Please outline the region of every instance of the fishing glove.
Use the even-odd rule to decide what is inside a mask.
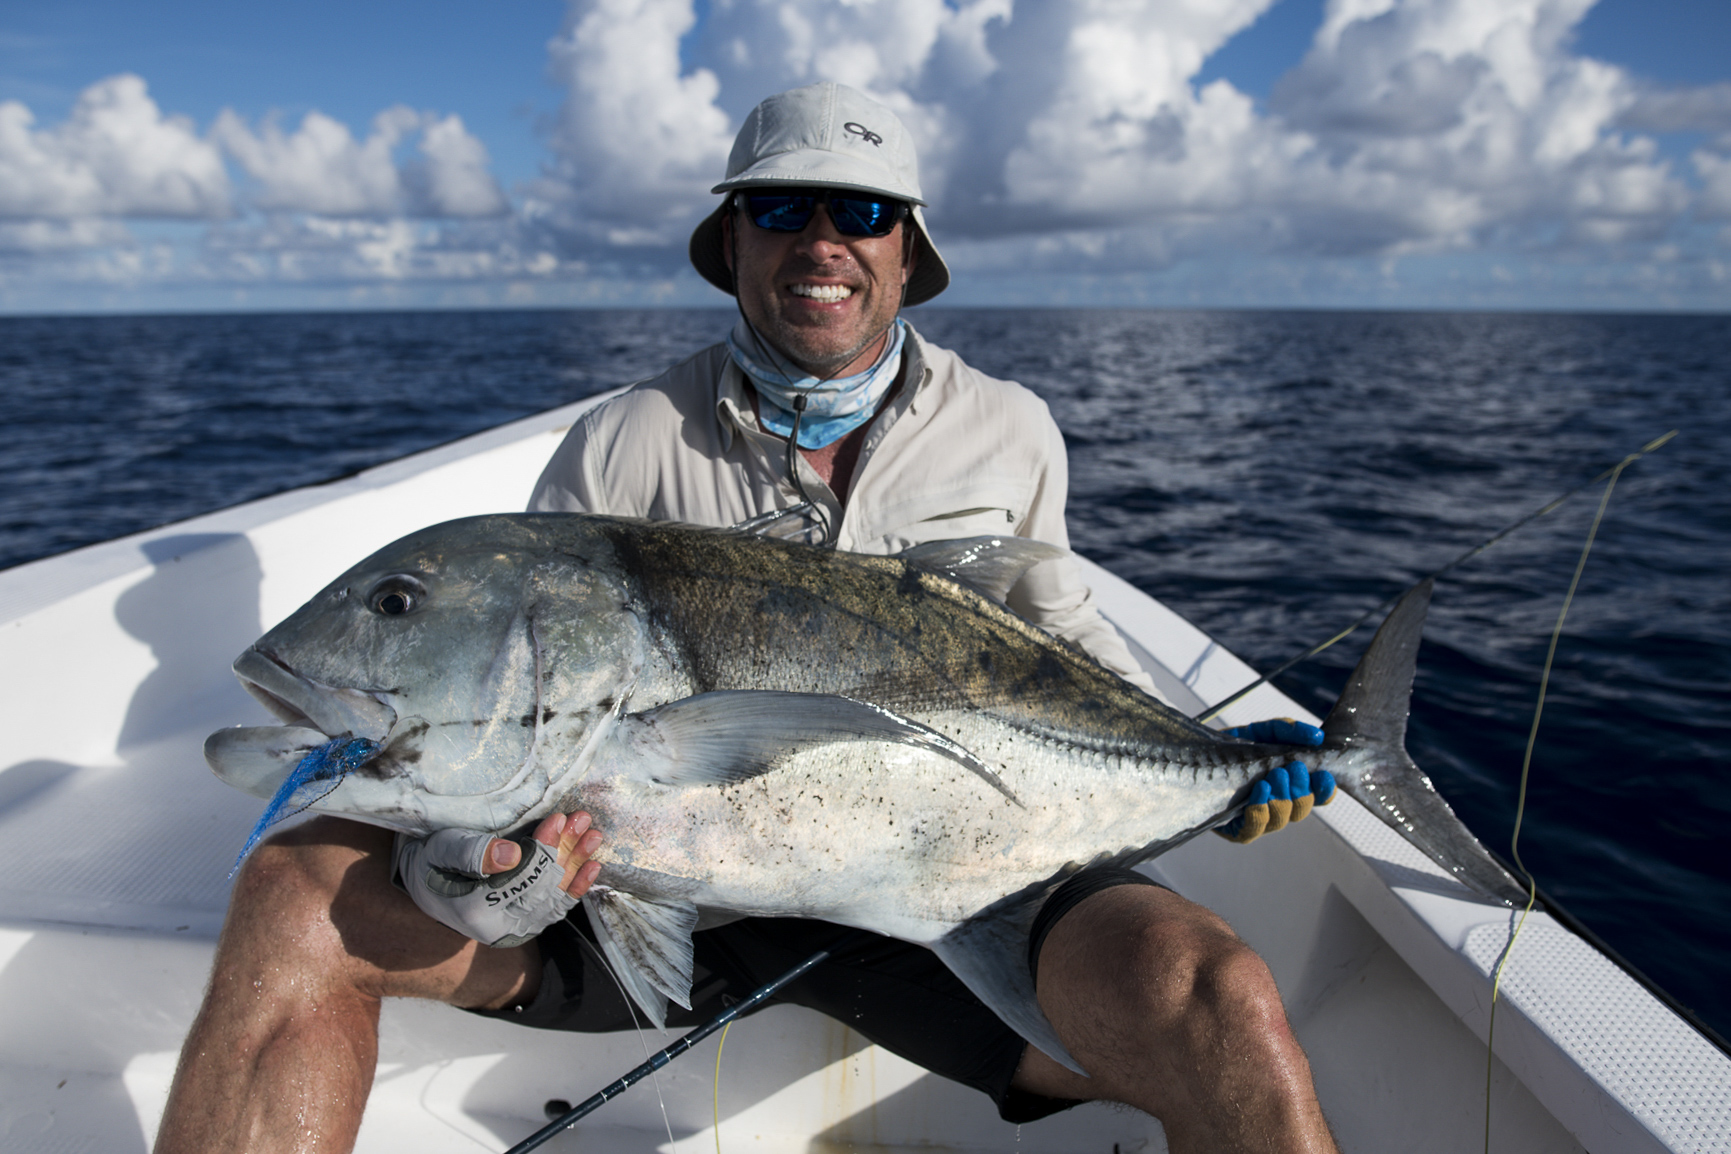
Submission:
[[[393,845],[393,883],[409,895],[425,913],[459,933],[493,947],[506,948],[524,944],[567,915],[578,901],[560,888],[563,875],[555,849],[531,838],[514,839],[523,852],[519,865],[510,871],[484,877],[484,857],[495,834],[448,828],[421,839],[398,832]]]
[[[1243,844],[1307,817],[1314,805],[1327,805],[1335,793],[1335,779],[1328,770],[1310,771],[1303,761],[1294,760],[1283,766],[1277,766],[1252,785],[1250,797],[1242,813],[1216,831],[1230,840]],[[1325,735],[1315,726],[1285,718],[1262,721],[1227,730],[1226,735],[1252,741],[1294,745],[1321,746]]]

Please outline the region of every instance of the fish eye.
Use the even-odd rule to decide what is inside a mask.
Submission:
[[[367,597],[367,604],[376,613],[387,616],[399,616],[409,614],[420,607],[427,595],[424,585],[414,577],[404,574],[395,574],[384,578],[375,585]]]

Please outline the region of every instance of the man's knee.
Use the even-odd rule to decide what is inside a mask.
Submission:
[[[1236,936],[1226,939],[1211,936],[1195,943],[1184,964],[1185,1000],[1191,1014],[1222,1027],[1261,1034],[1286,1031],[1286,1021],[1279,993],[1267,964]]]
[[[1087,899],[1053,929],[1039,965],[1043,993],[1050,966],[1054,985],[1098,990],[1101,983],[1115,987],[1116,1001],[1136,1005],[1143,1022],[1165,1024],[1203,1020],[1285,1025],[1278,992],[1266,964],[1212,912],[1162,888],[1123,886],[1100,892]]]

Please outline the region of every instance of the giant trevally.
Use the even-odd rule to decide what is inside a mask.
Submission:
[[[254,793],[416,834],[449,827],[516,832],[554,811],[588,810],[607,835],[598,883],[583,899],[610,961],[636,1000],[659,1022],[668,997],[688,1006],[692,933],[702,915],[811,916],[928,946],[1023,1038],[1075,1069],[1036,1003],[1025,954],[1028,923],[1049,889],[1086,864],[1141,862],[1232,819],[1244,806],[1253,780],[1296,756],[1333,773],[1337,783],[1466,884],[1501,902],[1525,896],[1451,812],[1402,748],[1416,653],[1431,587],[1421,585],[1390,614],[1326,722],[1320,750],[1233,740],[1193,722],[1002,607],[1002,592],[1055,548],[1011,537],[926,544],[896,557],[849,554],[735,532],[605,517],[550,513],[458,519],[411,534],[354,566],[238,658],[235,673],[286,725],[218,731],[205,752],[221,778]],[[305,755],[322,750],[319,773],[289,782]],[[347,758],[327,757],[333,738],[349,738]]]

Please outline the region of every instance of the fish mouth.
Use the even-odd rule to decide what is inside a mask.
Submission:
[[[338,738],[364,738],[382,747],[396,727],[398,715],[376,692],[325,685],[299,674],[275,654],[255,647],[247,650],[232,666],[244,689],[284,724],[276,726],[241,727],[219,730],[207,739],[204,751],[208,765],[224,782],[255,796],[270,799],[303,757]]]
[[[233,670],[245,690],[289,728],[316,730],[326,738],[361,737],[382,745],[397,723],[397,712],[374,691],[328,686],[301,675],[275,654],[253,646],[234,661]]]
[[[235,727],[216,731],[207,738],[203,751],[207,763],[216,775],[227,784],[259,798],[270,800],[304,757],[328,744],[332,740],[319,730],[288,725],[255,727]]]

